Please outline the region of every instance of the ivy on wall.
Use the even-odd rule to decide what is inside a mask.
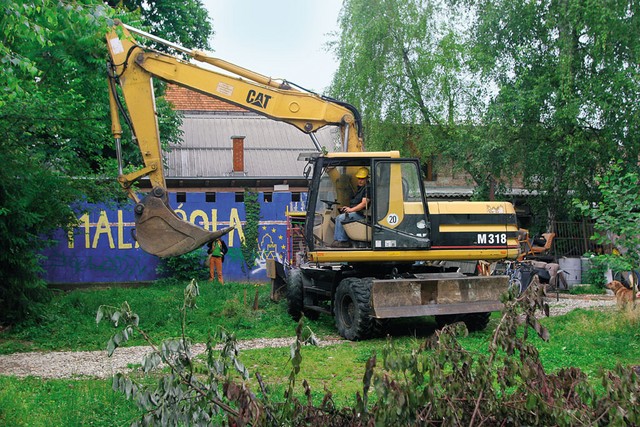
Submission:
[[[258,200],[258,193],[245,189],[244,194],[245,213],[246,213],[244,232],[245,239],[242,243],[241,249],[244,261],[243,270],[247,274],[255,264],[258,253],[258,232],[260,217],[260,204]]]

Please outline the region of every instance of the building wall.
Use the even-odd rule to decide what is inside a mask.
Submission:
[[[87,213],[78,214],[79,226],[68,236],[61,230],[54,236],[59,243],[43,252],[44,279],[51,284],[65,284],[131,282],[151,281],[159,277],[155,270],[160,259],[142,251],[133,238],[131,232],[134,227],[133,202],[120,207],[93,205],[87,206]],[[281,261],[286,258],[287,223],[285,214],[287,210],[305,210],[306,193],[300,202],[291,202],[291,192],[279,192],[273,193],[271,202],[264,202],[264,193],[259,193],[261,212],[259,231],[259,254],[254,265],[247,269],[244,265],[241,249],[241,239],[244,239],[245,207],[243,202],[236,201],[236,192],[217,192],[215,202],[207,202],[205,192],[187,193],[185,202],[177,203],[175,192],[169,192],[170,204],[177,214],[192,223],[213,231],[234,224],[236,229],[223,238],[229,248],[223,267],[225,281],[240,281],[263,282],[268,280],[266,274],[266,259],[275,258]],[[204,248],[200,250],[205,268],[206,252]]]

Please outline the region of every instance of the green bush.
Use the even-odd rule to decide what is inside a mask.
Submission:
[[[209,274],[208,265],[206,264],[207,256],[205,248],[175,257],[163,258],[158,265],[155,272],[164,277],[171,277],[180,280],[189,280],[194,279],[199,280],[203,280],[207,279]]]
[[[583,279],[583,283],[591,284],[604,290],[604,285],[606,284],[605,273],[609,267],[606,258],[600,256],[596,256],[592,254],[586,254],[590,259],[590,268],[586,271],[586,275]]]

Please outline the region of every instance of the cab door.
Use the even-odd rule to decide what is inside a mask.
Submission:
[[[373,216],[374,226],[372,246],[374,250],[387,250],[392,248],[407,249],[424,249],[430,247],[430,229],[428,207],[424,194],[424,188],[421,177],[419,163],[414,159],[385,159],[374,161],[372,189],[373,197]]]

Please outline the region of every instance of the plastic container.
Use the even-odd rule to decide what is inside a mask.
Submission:
[[[572,286],[581,283],[582,275],[582,265],[581,258],[571,258],[563,257],[558,260],[559,261],[560,269],[564,272],[564,276],[566,280],[568,286]]]

